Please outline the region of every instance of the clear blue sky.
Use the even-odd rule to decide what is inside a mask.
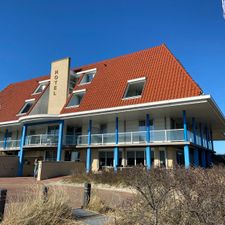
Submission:
[[[57,59],[68,56],[72,57],[72,65],[76,66],[94,62],[147,48],[164,43],[168,46],[175,55],[179,59],[196,82],[201,86],[205,93],[210,93],[214,98],[224,113],[225,111],[225,20],[222,15],[221,0],[112,0],[19,0],[0,0],[0,82],[0,90],[10,83],[48,74],[50,70],[50,62]],[[225,153],[225,142],[216,144],[217,153]]]

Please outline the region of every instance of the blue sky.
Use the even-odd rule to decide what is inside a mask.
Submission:
[[[68,56],[72,57],[72,67],[94,62],[147,48],[164,43],[168,46],[175,55],[179,59],[196,82],[201,86],[205,93],[211,93],[223,112],[225,112],[225,102],[224,98],[225,88],[225,20],[222,15],[221,0],[112,0],[33,0],[0,0],[0,66],[1,70],[0,89],[2,89],[10,83],[48,74],[50,70],[51,61]],[[216,143],[216,150],[220,153],[225,153],[225,143]]]

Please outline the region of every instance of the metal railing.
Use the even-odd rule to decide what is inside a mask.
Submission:
[[[57,145],[58,141],[58,137],[57,135],[41,134],[39,135],[33,135],[27,136],[25,142],[25,146],[53,146]]]
[[[18,149],[20,146],[20,140],[7,140],[6,143],[6,147],[5,145],[5,141],[0,141],[0,149],[2,150],[7,149],[5,150]]]
[[[171,130],[156,130],[150,131],[150,141],[151,143],[158,142],[180,142],[184,141],[184,130],[182,129],[175,129]],[[121,144],[145,144],[146,142],[146,131],[136,131],[134,132],[121,132],[117,135],[119,136],[118,143]],[[91,137],[91,144],[94,145],[98,145],[115,144],[115,133],[107,133],[103,134],[92,134]],[[88,143],[88,135],[79,135],[77,139],[77,145],[87,145]],[[190,131],[190,139],[191,141],[193,135]]]
[[[0,148],[1,150],[4,149],[4,144],[5,142],[4,141],[0,141]]]

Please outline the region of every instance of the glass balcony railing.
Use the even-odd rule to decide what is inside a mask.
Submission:
[[[0,149],[3,150],[4,148],[4,141],[0,141]]]
[[[57,145],[58,141],[58,137],[57,135],[41,134],[39,135],[33,135],[27,136],[25,142],[25,146],[53,146]]]
[[[158,142],[183,142],[184,140],[184,130],[182,129],[174,129],[170,130],[156,130],[150,131],[150,141],[151,143]],[[118,140],[118,144],[145,144],[146,142],[146,131],[138,131],[136,132],[124,132],[117,134],[119,135]],[[91,144],[94,145],[100,145],[115,144],[116,136],[115,138],[115,133],[107,133],[103,134],[92,134],[91,137]],[[77,140],[77,145],[87,145],[88,143],[88,135],[79,135]],[[188,134],[188,140],[193,143],[193,133],[189,131]]]
[[[180,142],[184,142],[184,129],[169,129],[167,130],[150,130],[150,143],[163,143]],[[25,147],[35,147],[52,146],[56,146],[58,143],[58,135],[40,134],[38,135],[30,135],[26,137],[25,143]],[[126,145],[133,144],[147,144],[146,135],[146,131],[135,131],[133,132],[122,132],[118,133],[118,144]],[[104,133],[102,134],[91,134],[91,145],[97,145],[101,146],[108,145],[115,145],[116,139],[116,133]],[[88,146],[88,135],[65,135],[63,141],[63,145],[72,146]],[[19,149],[20,145],[20,140],[7,140],[6,145],[4,141],[0,141],[0,150],[4,150]],[[212,149],[212,144],[210,141],[207,143],[206,138],[203,138],[203,147],[207,148],[208,144],[209,149]],[[194,143],[194,136],[192,132],[188,130],[188,141]],[[197,133],[196,138],[196,144],[201,146],[201,137]]]
[[[2,150],[6,149],[7,150],[19,149],[20,145],[20,140],[7,140],[6,143],[6,147],[5,145],[5,141],[0,141],[0,149]]]

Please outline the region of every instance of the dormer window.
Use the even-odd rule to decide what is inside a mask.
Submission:
[[[40,84],[39,85],[35,90],[33,94],[38,94],[42,93],[48,84],[48,81],[42,81],[38,83]]]
[[[80,83],[81,84],[85,84],[89,83],[93,80],[95,73],[86,73],[88,74],[84,74],[82,79]]]
[[[35,101],[35,99],[28,99],[30,100],[26,100],[24,105],[19,113],[20,114],[25,114],[29,112],[33,105]]]
[[[81,75],[83,74],[82,80],[80,81],[80,85],[91,83],[91,82],[93,79],[96,73],[96,67],[95,69],[85,70],[87,71],[82,71],[76,74],[81,74]]]
[[[142,96],[143,88],[144,90],[145,81],[145,77],[141,78],[140,78],[132,80],[128,80],[128,82],[126,90],[124,95],[124,99],[131,98],[137,98]]]
[[[86,89],[81,89],[83,90],[74,91],[70,100],[67,106],[68,107],[78,107],[80,104],[86,91]]]

